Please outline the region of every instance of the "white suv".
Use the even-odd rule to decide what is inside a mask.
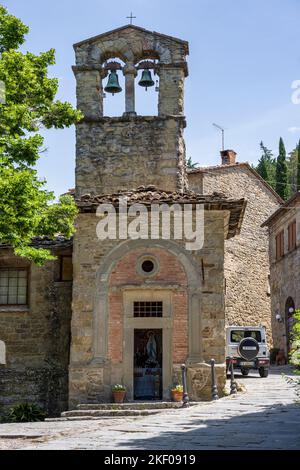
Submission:
[[[270,363],[269,353],[266,340],[266,331],[264,327],[253,327],[249,326],[245,327],[237,326],[231,326],[226,329],[226,364],[227,372],[230,365],[230,360],[232,360],[235,369],[239,369],[243,375],[248,375],[251,368],[259,371],[260,377],[267,377],[268,375]]]

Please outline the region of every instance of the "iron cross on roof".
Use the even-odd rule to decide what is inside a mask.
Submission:
[[[128,15],[126,18],[130,19],[130,24],[132,24],[132,20],[136,18],[137,17],[132,15],[134,14],[131,12],[129,17]]]

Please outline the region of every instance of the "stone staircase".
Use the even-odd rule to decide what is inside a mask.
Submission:
[[[62,413],[60,418],[49,418],[45,421],[59,421],[90,420],[104,418],[130,417],[147,416],[159,413],[166,410],[174,410],[182,408],[182,402],[129,402],[120,404],[113,403],[93,404],[78,404],[75,410],[66,411]],[[190,407],[199,403],[196,402],[191,402]]]

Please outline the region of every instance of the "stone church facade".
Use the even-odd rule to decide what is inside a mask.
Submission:
[[[257,228],[278,204],[278,197],[256,177],[246,164],[222,166],[221,170],[186,172],[184,133],[186,124],[184,113],[184,82],[188,74],[187,61],[188,43],[179,39],[130,25],[75,44],[76,64],[74,68],[77,85],[77,102],[84,115],[76,130],[76,185],[75,198],[79,209],[74,240],[34,240],[37,245],[50,247],[57,256],[57,260],[39,268],[13,256],[9,247],[0,247],[0,278],[2,299],[0,309],[0,340],[4,341],[6,349],[6,365],[0,365],[0,405],[3,409],[17,402],[29,400],[42,404],[52,415],[81,403],[110,402],[112,386],[118,382],[126,385],[128,400],[155,399],[170,400],[170,388],[180,381],[180,365],[186,363],[190,398],[196,400],[209,399],[211,386],[209,360],[215,358],[219,391],[222,395],[225,379],[225,324],[264,323],[269,329],[270,313],[267,280],[267,236]],[[97,235],[99,205],[108,205],[114,209],[119,227],[122,220],[120,198],[125,198],[129,209],[137,204],[149,214],[154,205],[177,206],[183,210],[190,206],[195,222],[199,205],[204,209],[204,243],[200,250],[186,250],[186,239],[164,238],[160,228],[157,238],[130,239],[118,237],[101,241]],[[159,78],[158,116],[137,116],[135,112],[135,88],[140,70],[152,70]],[[103,104],[104,85],[112,71],[125,75],[125,112],[121,117],[104,117]],[[251,267],[253,253],[259,253],[261,265],[257,262]]]

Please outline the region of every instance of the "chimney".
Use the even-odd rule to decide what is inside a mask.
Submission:
[[[237,153],[233,150],[224,150],[220,152],[222,160],[222,165],[236,164],[236,157]]]

